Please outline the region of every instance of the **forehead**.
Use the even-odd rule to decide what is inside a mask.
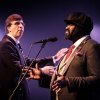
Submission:
[[[10,22],[13,24],[17,22],[22,23],[24,23],[23,20],[17,20],[15,21],[15,20]]]
[[[77,26],[71,23],[69,23],[65,25],[68,26],[74,27]]]

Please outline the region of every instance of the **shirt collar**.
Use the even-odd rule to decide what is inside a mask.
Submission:
[[[10,34],[6,34],[13,39],[16,43],[17,44],[21,42],[15,38]]]
[[[89,36],[87,35],[84,36],[78,40],[74,43],[75,47],[78,47],[83,40],[87,37]]]

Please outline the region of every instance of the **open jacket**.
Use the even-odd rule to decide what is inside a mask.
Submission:
[[[12,93],[16,86],[18,82],[19,77],[21,73],[21,70],[24,65],[24,58],[17,45],[14,40],[10,37],[6,35],[5,35],[0,43],[0,100],[8,100],[8,99]],[[14,94],[13,96],[13,100],[29,100],[28,97],[29,94],[27,93],[29,92],[28,89],[26,80],[24,79],[20,85],[19,86],[17,90]]]
[[[86,100],[84,99],[91,100],[100,100],[100,69],[100,44],[99,44],[95,41],[93,39],[89,38],[86,42],[81,48],[75,55],[68,68],[65,72],[64,76],[67,77],[68,77],[68,85],[66,87],[62,88],[60,92],[58,94],[58,100]],[[52,82],[56,79],[56,75],[53,75],[51,80],[51,78],[49,76],[43,75],[39,81],[40,86],[46,87],[50,87],[50,82]],[[54,94],[56,93],[51,91],[51,100],[56,100],[55,96],[57,96]],[[51,85],[52,87],[52,84]]]

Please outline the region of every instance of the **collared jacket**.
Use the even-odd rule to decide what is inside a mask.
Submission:
[[[99,95],[100,91],[100,44],[95,41],[92,39],[88,39],[86,43],[81,47],[80,51],[76,53],[75,57],[74,57],[65,73],[65,78],[66,76],[68,78],[68,82],[67,86],[61,89],[61,90],[58,94],[58,100],[86,100],[84,99],[91,100],[100,100],[100,93]],[[46,88],[49,87],[50,89],[50,85],[51,79],[49,76],[43,75],[39,81],[40,86],[42,86]],[[56,96],[54,91],[53,93],[51,90],[51,100],[56,100],[55,96]],[[53,75],[52,78],[53,79],[55,75]]]

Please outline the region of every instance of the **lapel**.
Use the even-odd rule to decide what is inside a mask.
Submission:
[[[12,38],[7,35],[5,35],[2,40],[3,41],[5,42],[6,41],[10,42],[13,46],[15,49],[16,47],[16,51],[17,55],[21,58],[19,59],[22,66],[23,64],[24,66],[24,58],[21,52],[16,43]]]
[[[86,36],[86,40],[85,38],[81,43],[75,50],[71,55],[66,62],[63,61],[65,57],[65,55],[63,58],[60,62],[57,69],[58,74],[62,75],[66,74],[65,73],[68,69],[71,63],[75,56],[76,55],[78,54],[83,47],[87,42],[88,39],[90,39],[90,36],[88,36],[87,38]]]
[[[60,75],[65,75],[66,72],[67,72],[68,68],[69,68],[70,64],[75,56],[76,54],[76,52],[80,52],[80,50],[83,48],[84,45],[87,43],[87,41],[90,39],[90,36],[89,36],[86,39],[82,41],[82,43],[76,49],[73,53],[73,54],[71,55],[72,57],[70,57],[70,59],[68,59],[68,61],[65,64],[62,65],[65,66],[63,70],[62,73],[60,73]],[[57,73],[59,74],[58,72],[61,63],[63,61],[64,57],[60,60],[60,62],[58,63],[58,67],[56,69],[53,75],[52,75],[51,82],[50,82],[50,89],[51,89],[51,87],[53,85],[53,82],[60,77],[57,76]],[[68,53],[66,52],[66,53]],[[66,54],[65,54],[66,55]],[[57,73],[56,72],[57,72]]]
[[[52,76],[50,83],[50,89],[52,89],[52,86],[55,80],[57,79],[56,70],[55,70]]]

